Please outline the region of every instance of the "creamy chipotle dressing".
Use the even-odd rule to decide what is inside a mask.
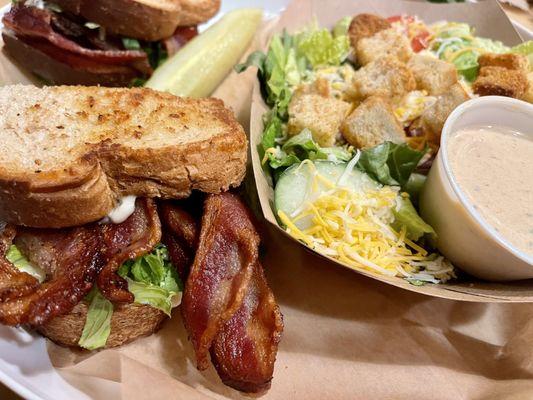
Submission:
[[[447,151],[451,171],[458,185],[479,215],[499,233],[500,237],[529,256],[533,256],[533,140],[525,136],[502,127],[474,127],[460,130],[449,137]]]

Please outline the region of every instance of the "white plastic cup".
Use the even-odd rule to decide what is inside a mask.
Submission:
[[[473,276],[483,279],[495,281],[506,281],[533,278],[533,257],[514,247],[508,242],[480,217],[460,188],[452,175],[448,159],[448,138],[455,132],[464,128],[493,126],[506,128],[527,135],[533,140],[533,105],[519,100],[498,96],[488,96],[467,101],[454,110],[448,118],[442,131],[440,148],[429,174],[420,199],[420,214],[435,230],[438,236],[437,246],[440,252],[455,265]],[[530,182],[533,186],[533,176]]]

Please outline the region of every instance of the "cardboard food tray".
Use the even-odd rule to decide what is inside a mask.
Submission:
[[[274,32],[280,32],[284,29],[291,33],[307,25],[316,18],[320,26],[332,27],[343,16],[361,13],[372,13],[386,17],[400,14],[417,15],[428,23],[436,22],[445,19],[450,21],[465,22],[474,27],[477,35],[499,40],[508,45],[515,45],[522,41],[509,20],[496,1],[490,0],[475,4],[434,4],[406,1],[396,1],[382,0],[349,2],[338,0],[323,2],[319,0],[294,0],[286,10],[274,28]],[[444,284],[415,286],[400,277],[389,277],[370,271],[359,269],[353,269],[359,273],[388,284],[419,293],[455,300],[490,302],[533,302],[533,280],[504,283],[487,282],[460,274],[459,278]],[[280,233],[295,241],[278,223],[274,213],[274,193],[271,175],[262,166],[257,149],[260,144],[264,126],[262,116],[269,109],[261,97],[259,81],[254,83],[250,130],[251,154],[254,175],[262,211],[265,218]],[[302,246],[335,264],[350,267],[330,257],[322,255],[299,242]],[[266,50],[270,35],[263,35],[261,45]]]

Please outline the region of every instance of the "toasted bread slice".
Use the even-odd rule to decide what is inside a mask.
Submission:
[[[0,148],[0,220],[20,225],[51,228],[80,225],[103,218],[116,204],[121,196],[132,195],[148,197],[179,198],[188,197],[193,189],[215,194],[240,184],[245,174],[247,141],[244,131],[220,99],[186,99],[144,88],[131,89],[71,86],[46,87],[41,89],[23,85],[0,87],[0,131],[3,139]]]
[[[180,0],[181,9],[179,23],[180,26],[193,26],[204,22],[208,20],[212,17],[220,10],[221,0]]]
[[[111,320],[111,330],[105,348],[117,347],[130,342],[138,338],[150,335],[157,331],[161,326],[162,322],[167,318],[163,312],[150,306],[133,303],[134,304],[127,304],[115,305]],[[85,324],[89,305],[87,302],[81,302],[69,313],[55,318],[46,324],[36,328],[39,332],[57,344],[64,346],[77,347]]]
[[[63,9],[83,17],[89,21],[100,24],[110,33],[127,37],[140,39],[148,41],[157,41],[171,36],[180,22],[182,8],[181,4],[182,0],[65,0],[51,0]]]

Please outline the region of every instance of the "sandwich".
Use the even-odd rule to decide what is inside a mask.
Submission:
[[[182,318],[195,350],[199,369],[208,368],[210,358],[224,383],[242,391],[257,392],[269,388],[283,325],[281,313],[265,278],[258,256],[259,238],[251,215],[238,196],[228,191],[242,183],[246,166],[247,142],[244,131],[228,108],[218,99],[186,99],[144,88],[118,88],[63,86],[39,88],[15,85],[0,87],[0,128],[4,144],[0,149],[0,220],[3,224],[0,236],[0,322],[12,326],[28,326],[60,345],[96,350],[122,345],[157,331],[180,302]]]
[[[129,86],[140,86],[167,58],[175,53],[198,33],[197,25],[206,21],[218,12],[221,0],[50,0],[16,0],[2,20],[4,27],[2,34],[5,50],[9,56],[26,69],[48,84],[95,85],[120,87]]]

